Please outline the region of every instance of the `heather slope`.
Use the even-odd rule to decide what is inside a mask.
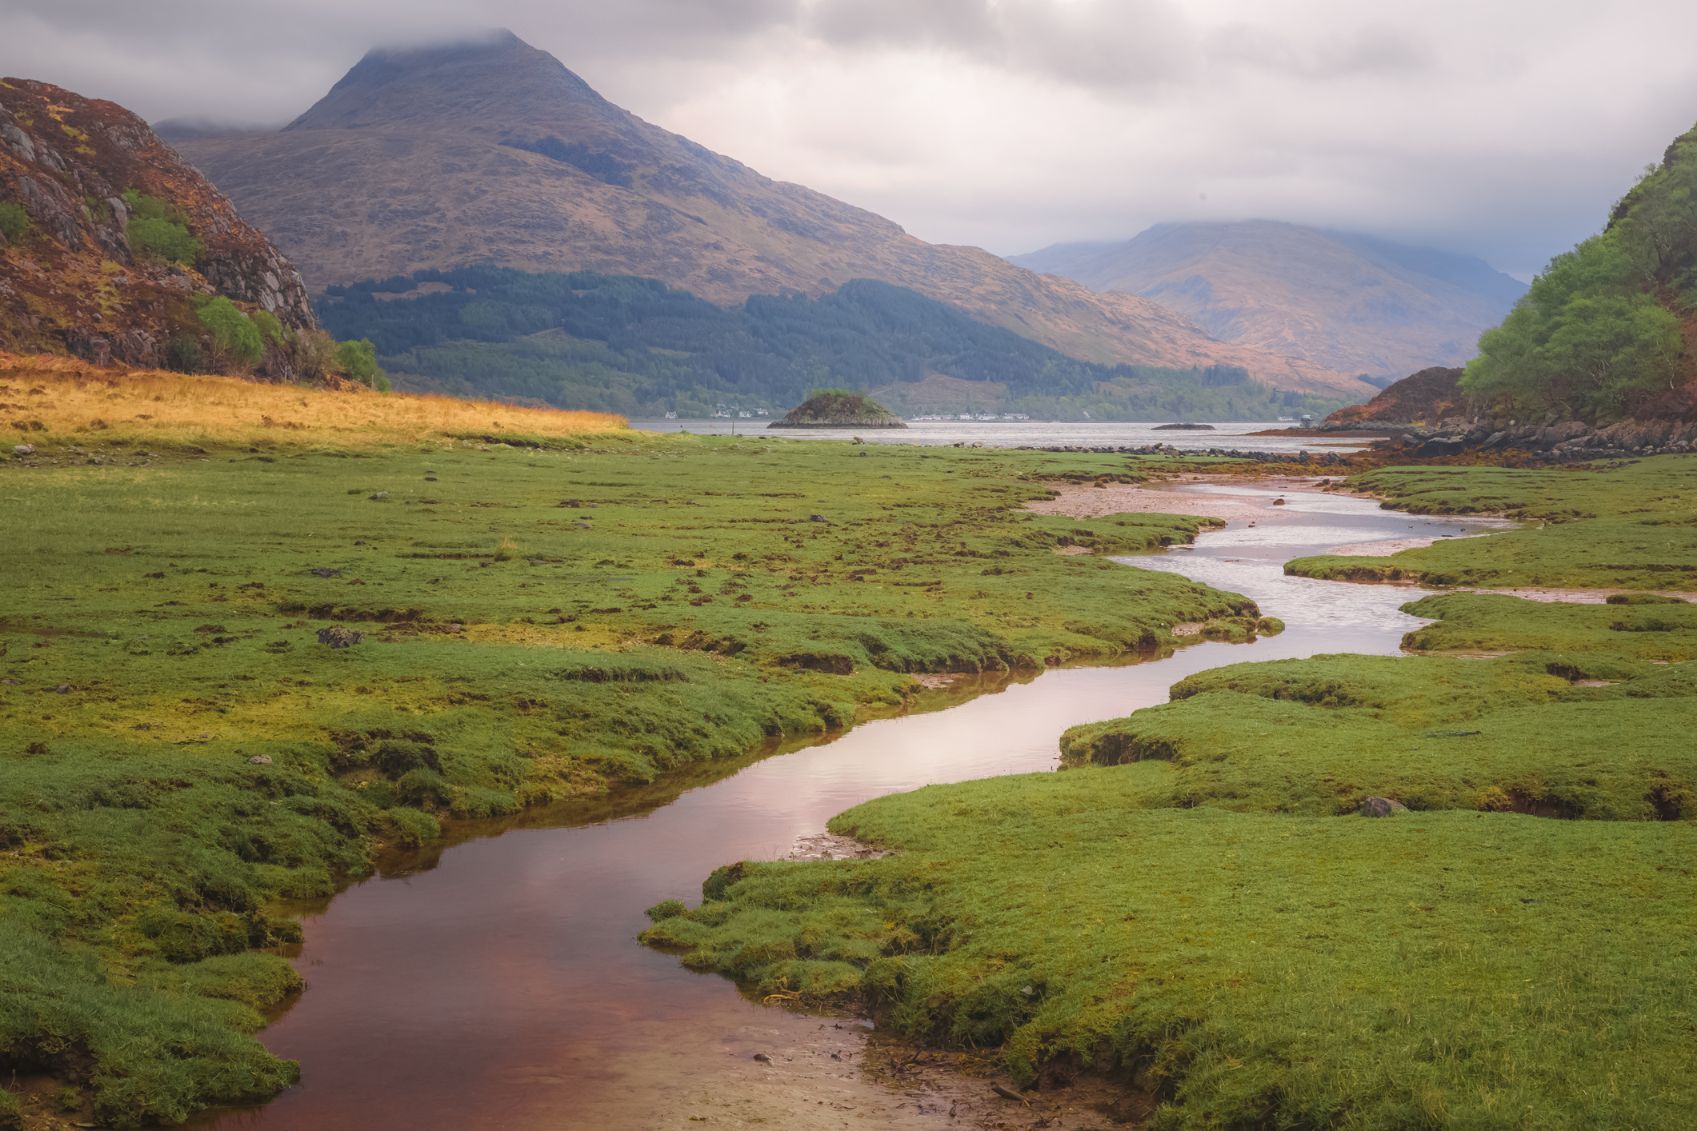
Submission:
[[[257,343],[271,372],[286,376],[293,367],[277,346],[285,334],[313,331],[317,326],[301,278],[260,232],[242,220],[225,198],[134,115],[110,102],[88,99],[46,83],[9,78],[0,82],[0,348],[70,352],[94,360],[156,366],[165,363],[173,345],[209,338],[210,328],[198,314],[210,299],[231,299],[241,311],[262,313],[275,330]]]

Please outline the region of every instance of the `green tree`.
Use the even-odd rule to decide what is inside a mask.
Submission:
[[[386,375],[378,363],[374,345],[368,338],[338,342],[337,349],[338,364],[346,377],[381,391],[388,391],[390,385]]]
[[[162,200],[130,188],[122,194],[130,215],[126,228],[126,235],[133,251],[140,255],[183,264],[192,264],[199,255],[201,244],[189,231],[183,214]]]
[[[0,201],[0,237],[4,237],[6,242],[17,242],[28,232],[31,223],[28,214],[20,203],[9,201]]]
[[[211,342],[210,359],[217,370],[234,372],[249,369],[263,359],[264,343],[260,331],[249,318],[227,297],[217,296],[200,304],[197,313],[199,320],[210,336]]]

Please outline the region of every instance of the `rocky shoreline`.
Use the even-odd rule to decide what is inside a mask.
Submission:
[[[1524,453],[1537,463],[1580,462],[1604,458],[1635,457],[1697,451],[1697,421],[1622,421],[1599,428],[1576,421],[1548,422],[1537,424],[1491,422],[1478,420],[1449,420],[1431,426],[1382,425],[1392,435],[1375,449],[1416,458],[1449,456],[1472,452]]]
[[[1033,446],[1027,449],[1055,453],[1113,454],[1126,455],[1155,455],[1171,457],[1216,457],[1262,463],[1304,465],[1318,464],[1344,466],[1351,462],[1350,455],[1337,452],[1317,452],[1302,450],[1294,453],[1218,447],[1202,449],[1182,448],[1162,443],[1146,445],[1095,446],[1083,445],[1051,445]]]

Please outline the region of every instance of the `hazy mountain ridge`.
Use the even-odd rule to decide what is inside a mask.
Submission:
[[[723,307],[649,279],[588,273],[555,274],[472,267],[330,288],[319,302],[324,323],[342,338],[369,338],[402,386],[588,408],[634,416],[706,416],[717,410],[780,413],[823,386],[873,390],[880,401],[902,412],[1018,412],[1055,419],[1255,419],[1328,409],[1338,402],[1267,388],[1238,367],[1173,370],[1085,363],[911,290],[872,280],[854,281],[815,299],[793,292]]]
[[[317,328],[302,278],[262,234],[239,217],[227,199],[158,138],[140,118],[112,102],[90,99],[46,83],[14,78],[0,81],[0,348],[74,353],[92,360],[155,366],[164,363],[173,339],[190,340],[206,331],[195,315],[195,303],[218,295],[266,312],[293,331]],[[288,361],[272,350],[265,363],[282,376]]]
[[[1160,224],[1125,242],[1059,245],[1013,259],[1022,266],[1079,281],[1097,291],[1135,293],[1173,308],[1217,338],[1372,377],[1397,376],[1435,364],[1458,365],[1472,357],[1479,334],[1497,322],[1525,290],[1525,286],[1474,258],[1347,233],[1333,232],[1274,221]]]
[[[1183,317],[1138,295],[1099,294],[1068,280],[1040,277],[980,249],[927,245],[888,220],[797,185],[778,182],[615,107],[552,57],[504,33],[473,43],[403,52],[372,51],[315,105],[279,133],[220,136],[201,131],[177,143],[298,261],[313,288],[473,264],[493,264],[532,272],[587,271],[654,278],[726,306],[758,294],[825,294],[854,279],[869,278],[904,286],[1085,361],[1181,368],[1238,365],[1271,386],[1354,398],[1364,391],[1351,374],[1211,338]]]

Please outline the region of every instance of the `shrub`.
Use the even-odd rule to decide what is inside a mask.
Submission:
[[[263,339],[272,344],[282,346],[286,341],[286,334],[285,329],[279,319],[269,311],[263,310],[256,310],[249,317],[260,332]]]
[[[165,351],[165,367],[174,371],[185,373],[201,372],[205,364],[204,354],[200,342],[195,336],[184,333],[177,333],[168,340]]]
[[[148,218],[132,219],[126,227],[126,234],[133,250],[139,254],[181,264],[192,263],[199,253],[200,244],[182,224]]]
[[[298,378],[305,381],[322,381],[339,368],[336,342],[327,334],[318,330],[297,332],[289,341],[289,353],[291,365]]]
[[[388,391],[390,385],[384,372],[378,364],[374,344],[368,338],[339,342],[336,347],[336,356],[342,373],[349,378],[380,391]]]
[[[160,199],[144,194],[132,188],[124,192],[123,198],[131,214],[126,227],[126,235],[135,253],[181,264],[193,263],[200,251],[200,242],[189,233],[184,215]]]
[[[30,220],[22,205],[11,201],[0,201],[0,234],[9,242],[16,242],[26,234],[30,227]]]
[[[217,369],[224,370],[250,367],[260,361],[264,352],[264,343],[259,328],[228,297],[218,296],[201,304],[197,312],[200,321],[210,334],[212,346],[212,359]]]

